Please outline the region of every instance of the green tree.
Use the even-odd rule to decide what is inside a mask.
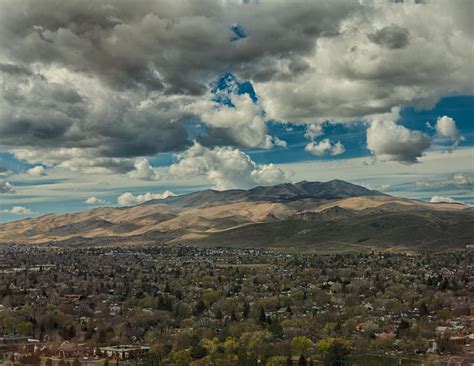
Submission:
[[[283,356],[273,356],[269,358],[266,363],[265,366],[287,366],[287,358]]]
[[[346,360],[346,357],[349,355],[351,342],[347,340],[339,338],[329,338],[321,340],[317,343],[316,348],[321,352],[325,366],[337,366]]]
[[[311,348],[313,344],[312,342],[308,337],[304,336],[297,336],[299,337],[294,337],[291,342],[291,346],[293,355],[297,356],[300,355],[306,355],[306,352]]]
[[[23,321],[16,324],[16,332],[17,330],[18,334],[25,336],[30,335],[33,329],[33,324],[29,321]]]

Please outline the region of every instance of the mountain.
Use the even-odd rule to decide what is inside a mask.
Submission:
[[[168,204],[185,207],[192,207],[207,206],[231,202],[244,201],[290,202],[304,199],[319,200],[323,200],[363,196],[382,196],[385,194],[340,180],[333,180],[328,182],[311,182],[303,181],[295,184],[285,183],[272,186],[260,186],[247,190],[237,190],[239,189],[221,191],[213,190],[207,190],[188,194],[180,196],[169,197],[163,200],[153,200],[143,203],[147,205],[162,204]]]
[[[206,190],[159,200],[152,200],[136,206],[117,208],[99,208],[79,213],[58,215],[52,214],[30,219],[21,220],[0,225],[0,243],[75,245],[110,245],[159,243],[214,246],[274,248],[289,250],[330,252],[370,250],[376,248],[387,250],[432,250],[463,249],[465,245],[474,243],[474,208],[456,203],[429,203],[391,196],[340,180],[326,182],[301,182],[257,187],[247,190]]]

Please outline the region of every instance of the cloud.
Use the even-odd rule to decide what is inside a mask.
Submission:
[[[6,177],[12,174],[12,171],[9,169],[5,167],[0,167],[0,176],[5,177]]]
[[[9,182],[5,181],[1,181],[0,184],[0,193],[12,194],[16,192],[14,188]]]
[[[129,177],[134,179],[145,180],[158,180],[159,178],[159,174],[152,167],[147,159],[139,159],[135,162],[134,169],[128,173]]]
[[[424,179],[416,182],[416,188],[436,188],[437,190],[442,189],[452,189],[452,185],[463,186],[470,186],[473,182],[472,178],[464,174],[457,173],[448,177],[445,175],[441,178],[435,180],[431,179]],[[458,189],[462,189],[459,186]],[[468,190],[468,187],[464,188]]]
[[[427,135],[419,131],[414,131],[390,121],[374,121],[367,130],[367,147],[376,159],[380,161],[396,161],[401,163],[410,164],[418,162],[418,158],[422,156],[424,151],[430,147],[431,143],[431,138]]]
[[[390,49],[398,49],[403,48],[408,45],[409,39],[409,31],[395,24],[392,24],[367,35],[368,39],[372,42],[382,47]]]
[[[423,181],[417,181],[416,183],[416,187],[419,188],[431,188],[436,186],[440,184],[437,182],[430,181],[426,180],[421,180]]]
[[[453,178],[453,182],[458,185],[471,185],[473,181],[472,180],[470,177],[462,174],[456,174]]]
[[[288,145],[287,141],[279,139],[278,137],[273,137],[275,136],[271,137],[271,144],[274,146],[282,147],[283,148],[287,148],[288,146]]]
[[[233,105],[218,105],[212,102],[196,107],[194,110],[200,117],[204,123],[210,127],[209,133],[203,139],[204,141],[214,139],[218,142],[226,138],[227,145],[231,144],[243,147],[260,147],[265,145],[266,127],[263,112],[259,106],[246,94],[241,95],[231,95],[230,99]]]
[[[88,166],[90,161],[98,158],[102,163],[92,165],[107,168],[109,163],[113,166],[114,159],[132,159],[138,156],[151,155],[165,151],[176,151],[188,146],[187,133],[181,119],[180,108],[186,104],[185,99],[159,95],[151,96],[142,91],[123,91],[119,94],[94,80],[68,70],[58,70],[52,68],[40,70],[43,73],[22,79],[0,75],[4,86],[0,94],[0,147],[16,153],[26,152],[32,156],[35,163],[49,165],[49,156],[57,156],[59,160],[54,159],[53,164],[63,163],[66,168],[74,168],[77,162],[72,160],[85,156],[87,161],[79,164]],[[45,153],[36,154],[40,150]]]
[[[77,148],[61,148],[57,149],[41,148],[36,149],[23,148],[19,149],[13,149],[16,158],[27,162],[31,164],[42,163],[51,166],[55,166],[69,170],[73,172],[78,172],[88,174],[100,174],[117,173],[124,174],[134,169],[134,159],[128,158],[104,157],[96,156],[99,154],[96,148],[85,149]]]
[[[261,106],[250,81],[240,81],[232,73],[224,73],[212,85],[213,87],[207,95],[207,101],[200,101],[190,105],[189,111],[200,119],[205,126],[205,134],[197,137],[198,142],[207,147],[230,145],[246,148],[257,147],[269,149],[275,146],[286,147],[286,142],[268,134],[265,116],[265,112]]]
[[[125,206],[139,204],[151,200],[159,199],[163,199],[172,196],[177,196],[172,192],[167,190],[162,193],[152,193],[148,192],[143,194],[135,195],[130,192],[126,192],[120,195],[117,199],[117,204]]]
[[[438,117],[436,122],[435,129],[438,137],[450,140],[452,143],[452,147],[457,146],[460,142],[464,140],[464,137],[460,133],[457,127],[454,119],[445,115],[446,116]]]
[[[319,156],[323,155],[328,154],[335,156],[335,155],[339,155],[345,152],[345,148],[343,144],[339,141],[333,144],[327,138],[322,140],[318,143],[314,142],[314,141],[307,144],[305,148],[305,151],[309,152],[314,155],[319,155]]]
[[[321,124],[320,124],[311,123],[306,125],[305,137],[310,140],[314,140],[315,138],[324,134],[323,128]]]
[[[101,199],[94,196],[90,197],[88,197],[85,201],[86,204],[93,205],[98,205],[105,204],[106,202],[106,201]]]
[[[40,165],[38,165],[34,167],[27,170],[26,173],[31,176],[37,177],[46,176],[47,174],[44,167]]]
[[[282,1],[272,2],[250,2],[245,4],[216,0],[205,1],[197,3],[191,0],[177,2],[173,0],[156,1],[138,0],[130,4],[126,2],[98,3],[92,0],[83,1],[72,0],[65,6],[59,6],[54,0],[45,0],[39,9],[32,0],[8,0],[2,2],[0,37],[0,44],[9,58],[26,65],[34,63],[57,64],[98,77],[114,89],[143,88],[149,91],[162,91],[166,93],[200,94],[206,89],[201,75],[225,72],[230,63],[246,73],[262,78],[254,66],[264,64],[268,69],[266,77],[278,76],[278,62],[293,62],[298,60],[298,55],[312,51],[317,37],[336,35],[340,22],[361,6],[343,1],[334,1],[330,7],[320,2],[297,1],[296,5]],[[231,42],[230,38],[234,36],[236,23],[249,36],[237,42]]]
[[[430,201],[432,203],[452,203],[456,202],[456,201],[449,197],[439,196],[440,195],[436,195],[432,197]]]
[[[465,76],[474,74],[470,45],[474,34],[468,15],[472,13],[472,2],[455,3],[446,1],[414,2],[386,2],[310,1],[260,1],[182,0],[96,2],[92,0],[70,0],[65,4],[52,0],[43,0],[40,7],[32,0],[5,0],[0,2],[0,148],[12,152],[31,163],[92,174],[127,173],[135,170],[136,158],[147,158],[162,152],[178,153],[187,150],[195,138],[206,147],[224,146],[269,148],[286,144],[269,135],[266,126],[268,120],[305,123],[369,121],[373,117],[406,105],[424,108],[432,106],[441,95],[474,93],[472,82]],[[209,101],[211,81],[227,71],[242,79],[251,81],[259,97],[257,103],[247,94],[233,96],[234,108]],[[206,130],[197,137],[189,132],[187,121],[202,119]],[[151,175],[137,173],[136,179],[153,179]],[[317,131],[308,131],[311,140],[317,137]]]
[[[10,151],[28,150],[33,154],[40,149],[51,155],[57,149],[69,150],[78,149],[89,159],[103,159],[90,165],[64,154],[63,167],[96,173],[116,170],[114,159],[144,157],[163,152],[175,152],[187,149],[189,141],[184,119],[188,117],[186,105],[206,101],[210,81],[224,72],[235,70],[245,79],[258,80],[290,78],[307,70],[302,57],[314,50],[317,38],[336,36],[340,22],[361,6],[337,0],[330,7],[317,2],[298,1],[297,6],[283,2],[260,3],[250,2],[245,4],[212,0],[202,2],[165,0],[161,1],[138,0],[131,4],[121,1],[110,4],[101,2],[73,0],[59,6],[54,0],[45,0],[40,7],[32,0],[7,0],[0,3],[0,80],[3,86],[0,92],[0,148]],[[227,109],[202,111],[207,120],[209,144],[232,144],[243,147],[269,147],[278,143],[267,137],[262,116],[244,100],[236,107],[243,121],[232,120]],[[35,160],[39,164],[46,164],[39,153]],[[237,32],[240,39],[236,42],[229,41]]]
[[[216,147],[212,149],[203,146],[196,142],[194,145],[183,153],[177,156],[177,162],[169,167],[169,173],[172,177],[183,178],[189,178],[197,176],[205,177],[215,188],[220,190],[234,188],[246,188],[255,186],[261,184],[274,184],[288,180],[290,173],[272,164],[260,165],[256,163],[246,154],[240,150],[228,147]]]
[[[313,51],[301,57],[308,65],[304,72],[289,78],[271,79],[264,83],[253,83],[269,119],[306,122],[310,121],[321,122],[329,121],[348,122],[366,120],[371,116],[388,112],[395,107],[410,105],[423,109],[432,107],[439,98],[452,93],[472,95],[474,86],[466,76],[474,73],[471,48],[464,46],[473,42],[472,26],[468,25],[465,14],[472,13],[474,5],[469,1],[458,3],[435,1],[416,3],[411,1],[399,2],[382,2],[375,1],[367,3],[345,20],[334,37],[319,38]]]
[[[5,210],[1,210],[0,212],[5,213],[9,213],[19,215],[31,215],[32,213],[33,212],[29,209],[25,207],[19,206],[15,206],[10,209]]]

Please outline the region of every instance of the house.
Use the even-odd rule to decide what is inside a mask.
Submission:
[[[149,351],[149,346],[125,345],[119,345],[117,346],[100,347],[99,350],[108,357],[117,357],[121,360],[132,359],[139,358]]]

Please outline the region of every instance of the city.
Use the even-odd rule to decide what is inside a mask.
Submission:
[[[116,364],[166,365],[332,365],[335,359],[353,365],[391,364],[428,365],[450,360],[453,354],[458,362],[472,362],[474,355],[474,318],[471,314],[474,283],[473,263],[474,252],[402,254],[375,252],[326,255],[309,255],[250,249],[205,248],[160,245],[152,246],[90,247],[28,246],[1,246],[1,327],[4,335],[0,342],[4,365],[99,365]]]

